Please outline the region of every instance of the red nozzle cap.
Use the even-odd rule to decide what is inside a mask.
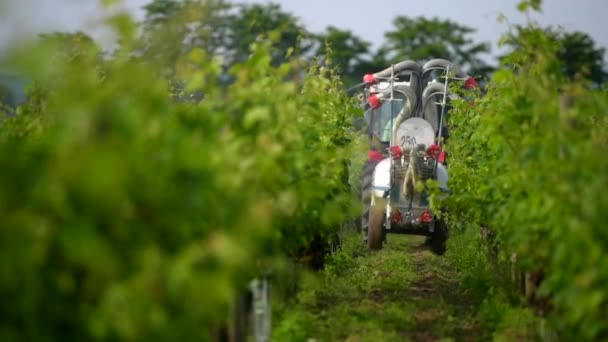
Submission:
[[[372,74],[365,74],[363,78],[364,83],[366,83],[368,85],[372,85],[376,83],[376,79],[374,75]]]
[[[446,155],[445,151],[441,151],[441,153],[439,155],[438,159],[439,163],[445,164],[446,156]]]
[[[397,159],[402,157],[403,153],[403,149],[399,146],[398,145],[394,145],[389,148],[390,153],[393,159]]]
[[[473,77],[470,77],[466,80],[465,84],[465,88],[471,90],[478,87],[479,86],[477,82]]]
[[[391,212],[390,218],[392,222],[400,223],[403,222],[403,217],[402,213],[398,210],[395,210]]]
[[[381,107],[382,103],[378,95],[373,94],[368,97],[368,103],[371,107],[372,109],[376,109],[380,107]]]
[[[373,150],[372,150],[368,152],[368,154],[369,160],[376,161],[381,161],[385,158],[384,157],[381,152]]]
[[[435,159],[439,156],[441,152],[441,148],[439,145],[433,144],[429,146],[427,150],[427,155],[434,159]]]
[[[433,219],[433,216],[430,210],[426,209],[425,209],[420,216],[420,222],[427,224],[431,223]]]

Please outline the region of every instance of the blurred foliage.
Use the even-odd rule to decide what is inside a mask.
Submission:
[[[385,34],[385,41],[377,51],[371,51],[371,44],[349,31],[330,26],[323,32],[316,34],[309,32],[294,15],[283,10],[279,4],[240,4],[222,0],[154,0],[145,7],[146,16],[142,26],[144,32],[143,37],[138,43],[140,53],[159,62],[162,67],[171,66],[185,53],[195,47],[201,48],[210,54],[221,56],[223,65],[227,67],[245,60],[249,57],[250,47],[260,36],[273,38],[274,43],[271,48],[272,64],[276,66],[295,56],[310,59],[311,54],[320,57],[327,55],[327,47],[331,49],[332,61],[345,85],[349,86],[358,81],[362,74],[378,71],[390,64],[406,59],[424,60],[434,58],[449,58],[476,74],[488,73],[490,69],[479,57],[490,50],[486,43],[475,43],[469,36],[475,31],[471,28],[454,22],[420,17],[412,18],[401,16],[393,20],[394,28]],[[165,70],[168,74],[173,74],[173,70]]]
[[[556,58],[560,60],[563,74],[570,80],[577,80],[584,79],[592,81],[597,86],[602,84],[608,79],[608,75],[604,69],[604,61],[605,49],[596,47],[594,41],[588,34],[581,32],[568,32],[551,27],[548,27],[543,29],[547,39],[550,39],[557,47],[554,51]],[[532,35],[536,32],[531,32],[524,27],[516,26],[512,32],[504,38],[504,44],[514,50],[525,50],[525,46],[521,45],[521,37],[527,35]],[[504,61],[509,55],[499,57]],[[534,53],[532,50],[527,53]]]
[[[270,48],[273,65],[277,65],[287,60],[292,56],[302,56],[310,49],[312,43],[305,27],[299,23],[295,16],[282,10],[281,5],[271,3],[269,4],[244,4],[236,6],[236,13],[231,15],[227,19],[229,30],[226,46],[229,63],[240,62],[247,59],[250,53],[250,45],[256,41],[260,36],[271,37],[274,43]]]
[[[570,79],[566,73],[568,60],[559,58],[564,46],[544,29],[531,24],[517,28],[517,48],[503,60],[504,66],[493,75],[484,97],[477,98],[474,106],[462,101],[451,113],[450,122],[453,133],[447,145],[450,156],[450,186],[454,194],[450,200],[453,220],[468,223],[469,227],[488,227],[495,241],[500,261],[508,260],[512,253],[517,253],[518,266],[525,271],[540,271],[545,275],[537,298],[541,311],[550,311],[549,319],[562,340],[600,340],[608,338],[608,325],[605,319],[608,308],[608,267],[606,253],[608,242],[605,225],[608,220],[608,202],[603,194],[608,185],[608,162],[602,156],[608,142],[606,138],[608,97],[591,79],[580,78]]]
[[[367,70],[361,70],[361,66],[366,60],[370,52],[370,43],[358,37],[349,30],[343,30],[330,25],[325,31],[315,36],[318,43],[316,51],[316,56],[326,56],[331,55],[331,64],[335,67],[338,74],[342,76],[343,82],[347,85],[354,84],[360,82],[362,75],[371,71]]]
[[[232,83],[224,86],[217,81],[223,72],[220,61],[204,48],[192,48],[180,57],[185,90],[205,94],[201,102],[174,101],[171,75],[160,75],[146,56],[136,56],[137,46],[124,45],[111,56],[100,58],[95,44],[79,35],[48,35],[35,46],[15,53],[12,63],[35,80],[29,89],[29,101],[17,109],[17,115],[0,123],[0,215],[4,218],[0,224],[0,341],[29,340],[41,341],[126,340],[164,341],[213,339],[214,327],[224,322],[235,293],[253,277],[271,269],[275,263],[305,247],[315,238],[329,239],[349,216],[354,216],[346,169],[351,152],[350,123],[359,110],[342,93],[338,78],[326,68],[312,66],[303,78],[290,77],[302,64],[295,62],[273,66],[272,40],[253,43],[249,58],[231,68]],[[130,28],[122,19],[114,22],[123,42],[130,40]]]
[[[172,68],[180,57],[188,53],[195,48],[201,49],[211,55],[220,55],[225,53],[228,31],[228,15],[231,5],[222,0],[153,0],[144,7],[145,13],[145,18],[142,24],[143,34],[136,44],[138,53],[148,62],[152,60],[158,63],[158,67],[165,68],[165,72],[173,76]]]
[[[300,291],[286,303],[276,304],[275,325],[272,336],[272,341],[283,341],[304,342],[313,340],[330,341],[398,341],[407,340],[404,332],[410,332],[415,324],[417,309],[423,310],[424,304],[407,296],[407,289],[418,279],[410,258],[404,258],[407,248],[407,239],[392,240],[390,247],[377,253],[370,253],[362,246],[360,234],[351,232],[344,235],[342,248],[330,257],[324,270],[315,274],[305,273],[300,277]],[[438,300],[438,306],[446,304]]]
[[[520,2],[519,0],[517,7],[518,11],[523,12],[536,11],[540,12],[541,10],[542,4],[542,0],[521,0]]]
[[[526,306],[525,302],[517,290],[517,285],[512,283],[511,276],[510,260],[495,260],[493,252],[494,247],[483,238],[474,222],[457,221],[450,224],[451,235],[448,241],[448,248],[445,256],[458,272],[461,284],[473,300],[476,310],[475,319],[479,321],[483,328],[483,340],[502,341],[535,341],[541,339],[541,333],[539,328],[541,319],[535,315],[533,309]]]
[[[5,106],[10,106],[14,105],[14,101],[13,96],[11,89],[8,87],[2,84],[0,84],[0,104],[7,105]]]
[[[69,62],[78,63],[83,61],[83,60],[101,57],[101,49],[91,37],[82,32],[71,33],[59,32],[47,34],[44,33],[39,36],[43,44],[49,44],[54,45],[53,48],[57,53],[54,57],[59,61],[56,62],[61,63]]]

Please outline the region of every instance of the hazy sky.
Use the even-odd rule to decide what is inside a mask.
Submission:
[[[274,0],[282,5],[283,9],[295,14],[308,29],[314,32],[319,32],[329,25],[348,29],[376,45],[382,42],[383,33],[391,28],[391,21],[397,15],[420,16],[446,18],[477,28],[476,39],[493,43],[493,52],[497,51],[496,43],[500,35],[506,31],[507,26],[498,22],[497,17],[502,13],[512,22],[522,22],[526,18],[515,10],[518,0],[322,0]],[[102,22],[103,12],[98,4],[100,0],[0,0],[0,48],[6,47],[9,42],[15,42],[39,32],[53,30],[84,30],[105,43],[112,41],[111,35],[103,28]],[[569,30],[577,30],[589,33],[600,47],[608,47],[608,33],[605,15],[608,11],[608,0],[544,0],[544,14],[533,16],[543,24],[560,25]],[[150,0],[124,0],[122,6],[139,18],[143,17],[141,7]],[[269,2],[262,0],[239,0],[246,3]]]

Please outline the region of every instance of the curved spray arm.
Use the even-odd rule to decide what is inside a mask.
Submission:
[[[424,82],[429,73],[434,70],[447,70],[449,66],[451,72],[455,75],[456,79],[465,80],[470,76],[463,72],[461,68],[455,64],[445,59],[437,58],[429,61],[423,65],[422,70],[422,78]]]
[[[364,81],[369,84],[374,84],[380,79],[386,79],[390,78],[393,74],[398,75],[404,72],[409,72],[417,74],[418,76],[422,73],[422,69],[418,63],[414,61],[410,60],[406,60],[398,63],[379,72],[373,74],[369,74],[364,76]]]
[[[415,90],[416,95],[420,96],[422,89],[421,80],[422,72],[422,68],[417,62],[410,60],[406,60],[393,65],[379,72],[372,74],[368,74],[363,77],[364,83],[367,85],[373,85],[383,80],[390,83],[389,90],[394,84],[398,75],[410,75],[409,86]]]
[[[444,85],[440,83],[432,83],[427,86],[424,90],[422,97],[422,102],[421,115],[423,119],[430,123],[433,127],[435,133],[437,133],[439,121],[437,110],[435,106],[428,107],[429,102],[437,95],[444,95],[445,93]]]
[[[373,85],[383,80],[388,81],[394,82],[396,80],[394,78],[399,75],[409,73],[415,77],[415,81],[416,87],[420,87],[419,82],[422,73],[422,69],[420,65],[416,62],[411,60],[406,60],[393,65],[381,71],[371,74],[366,74],[363,78],[363,82],[355,85],[347,89],[347,92],[350,92],[360,87]]]
[[[397,135],[398,127],[407,119],[413,115],[418,105],[418,96],[412,88],[408,87],[403,87],[400,91],[406,96],[406,100],[404,105],[402,109],[394,120],[392,127],[391,142],[391,146],[400,144],[396,140]]]
[[[436,107],[434,106],[429,109],[433,112],[429,113],[427,107],[428,107],[429,103],[435,96],[442,95],[449,98],[454,99],[460,98],[459,96],[448,89],[447,95],[445,89],[445,85],[441,83],[430,83],[425,89],[423,93],[422,100],[422,117],[432,125],[438,135],[442,133],[438,131],[445,119],[446,118],[440,118]],[[433,115],[430,118],[428,114]]]
[[[417,73],[419,76],[422,71],[422,69],[418,63],[414,61],[409,60],[401,62],[396,64],[374,74],[372,74],[376,79],[392,77],[391,76],[394,70],[396,76],[405,71],[408,71],[413,73]]]

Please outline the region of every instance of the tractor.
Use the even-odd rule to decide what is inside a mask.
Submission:
[[[382,249],[387,233],[421,235],[427,237],[427,244],[433,252],[440,255],[445,252],[448,229],[442,213],[433,213],[430,206],[429,191],[423,186],[427,180],[436,180],[441,192],[449,195],[446,153],[442,149],[442,144],[448,137],[447,114],[451,100],[459,96],[451,91],[451,82],[462,82],[467,89],[477,86],[476,81],[464,73],[455,65],[445,59],[433,59],[422,65],[412,60],[403,61],[377,73],[364,75],[365,96],[367,100],[365,118],[369,143],[369,156],[362,173],[361,184],[361,198],[364,209],[360,224],[364,240],[371,250]]]

